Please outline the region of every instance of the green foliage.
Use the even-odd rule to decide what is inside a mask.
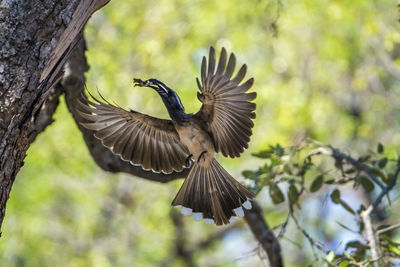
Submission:
[[[324,180],[324,175],[322,174],[318,174],[320,175],[317,175],[313,182],[311,184],[310,188],[310,192],[316,192],[322,187]]]
[[[285,202],[284,194],[288,196],[288,216],[281,232],[284,232],[291,217],[300,231],[309,241],[311,246],[322,250],[324,257],[324,262],[331,266],[360,266],[370,262],[371,249],[365,239],[365,228],[363,214],[366,210],[364,205],[379,205],[383,197],[391,191],[400,171],[400,162],[396,154],[389,156],[384,152],[383,145],[379,143],[377,151],[370,151],[360,156],[358,160],[330,146],[326,146],[312,140],[308,140],[295,147],[284,149],[278,144],[253,155],[263,159],[264,165],[255,171],[246,170],[242,174],[247,178],[253,180],[255,190],[259,192],[268,187],[269,195],[274,205],[280,204]],[[340,217],[336,219],[339,226],[347,232],[351,232],[357,236],[359,240],[339,241],[344,243],[343,251],[339,253],[332,250],[328,252],[303,229],[304,225],[299,225],[295,215],[296,207],[300,210],[305,205],[303,200],[310,199],[311,193],[327,194],[334,205],[339,205],[358,222],[358,231],[353,230],[344,223]],[[387,263],[398,257],[400,249],[399,245],[392,236],[379,236],[379,229],[397,229],[398,225],[378,225],[377,237],[380,242],[378,246],[378,251],[388,251],[381,261]],[[351,205],[345,199],[342,193],[350,188],[356,192],[369,194],[375,190],[379,192],[378,196],[370,195],[374,199],[371,203],[359,201],[359,206]],[[320,155],[331,157],[330,161],[323,160],[316,161],[315,158]],[[362,191],[359,190],[361,184]],[[286,192],[282,188],[286,188]]]

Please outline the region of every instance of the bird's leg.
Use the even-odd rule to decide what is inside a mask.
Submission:
[[[204,154],[208,152],[209,151],[202,151],[199,157],[198,156],[197,162],[200,162],[201,159]],[[204,159],[205,161],[205,158]]]

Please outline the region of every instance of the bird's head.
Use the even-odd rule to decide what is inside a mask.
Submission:
[[[144,87],[148,87],[152,88],[157,91],[160,96],[167,107],[168,110],[172,109],[177,110],[184,110],[183,106],[179,97],[175,91],[168,87],[163,83],[162,82],[152,78],[144,81],[143,80],[134,78],[134,86]]]

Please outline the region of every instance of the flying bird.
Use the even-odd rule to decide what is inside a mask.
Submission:
[[[256,92],[247,93],[254,83],[253,77],[242,83],[248,67],[244,64],[232,78],[236,64],[236,56],[232,53],[228,56],[225,48],[222,49],[217,65],[215,50],[211,47],[209,53],[209,58],[203,57],[201,67],[201,78],[196,78],[197,84],[200,91],[197,96],[202,103],[201,109],[195,114],[187,114],[177,93],[160,81],[155,79],[142,80],[134,79],[135,86],[152,88],[159,94],[170,116],[170,120],[156,118],[133,110],[127,111],[120,107],[113,105],[102,97],[103,102],[93,97],[94,101],[79,102],[78,112],[85,121],[80,122],[83,126],[95,132],[94,136],[102,141],[103,145],[107,147],[115,154],[134,165],[139,165],[145,170],[165,173],[180,172],[187,168],[192,168],[172,203],[173,206],[182,206],[181,212],[185,215],[193,215],[194,220],[199,221],[204,219],[207,224],[227,224],[234,221],[236,216],[243,217],[244,213],[243,207],[251,210],[251,204],[249,200],[255,195],[232,177],[217,161],[215,154],[219,152],[226,157],[238,157],[248,146],[254,123],[256,104],[252,102],[256,97]]]

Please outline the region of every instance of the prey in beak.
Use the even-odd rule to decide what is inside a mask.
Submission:
[[[133,81],[135,87],[139,86],[140,87],[151,87],[149,86],[153,84],[148,80],[144,81],[138,78],[134,78]]]

